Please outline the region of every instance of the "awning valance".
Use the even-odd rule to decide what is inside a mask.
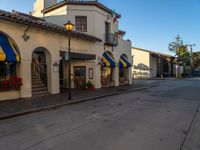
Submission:
[[[128,60],[125,55],[121,55],[119,63],[119,67],[122,68],[127,68],[131,67],[131,64]]]
[[[115,61],[113,56],[108,52],[104,52],[103,56],[102,57],[102,62],[103,60],[102,65],[104,67],[112,67],[112,68],[117,66],[117,63]]]
[[[20,62],[20,57],[17,51],[16,46],[13,40],[1,33],[0,34],[0,61],[15,62]]]
[[[94,54],[87,54],[83,53],[71,52],[71,56],[70,54],[72,60],[95,60],[96,59],[96,55]],[[60,56],[64,58],[66,53],[67,53],[68,56],[68,52],[62,51],[60,51]]]

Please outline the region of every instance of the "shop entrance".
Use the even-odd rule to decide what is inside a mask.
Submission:
[[[131,63],[129,62],[128,57],[124,54],[123,53],[120,57],[119,64],[119,83],[120,85],[124,85],[129,84],[129,68],[131,67]]]
[[[49,52],[46,48],[40,47],[39,47],[35,49],[32,54],[32,67],[31,65],[32,73],[32,96],[42,96],[47,95],[50,93],[51,85],[49,84],[51,75],[50,77],[51,68],[49,64],[51,64],[51,56]]]
[[[114,81],[113,77],[114,73],[114,68],[108,67],[102,67],[101,70],[101,79],[102,87],[107,87],[114,86]]]
[[[74,88],[77,89],[81,89],[83,84],[86,82],[86,67],[84,66],[75,66],[74,69]]]
[[[119,71],[119,84],[121,85],[125,85],[129,83],[128,80],[128,69],[130,68],[120,68]]]

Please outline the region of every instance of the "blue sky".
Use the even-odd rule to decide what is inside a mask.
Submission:
[[[200,1],[198,0],[123,0],[123,4],[121,0],[99,0],[99,1],[122,15],[122,18],[119,20],[120,24],[120,29],[127,31],[126,38],[131,39],[133,46],[146,49],[169,53],[168,48],[168,43],[174,41],[176,35],[179,34],[183,39],[185,43],[191,44],[195,43],[197,47],[194,47],[194,50],[200,50]],[[33,10],[33,4],[35,0],[0,0],[0,9],[9,10],[13,9],[28,13]]]

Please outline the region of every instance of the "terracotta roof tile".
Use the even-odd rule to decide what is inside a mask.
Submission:
[[[44,9],[42,12],[44,13],[49,12],[52,10],[53,10],[60,7],[64,5],[92,5],[96,6],[105,11],[111,14],[113,13],[113,10],[112,10],[104,5],[100,3],[96,0],[90,1],[92,0],[64,0],[59,3],[57,3],[57,4]],[[115,13],[118,18],[121,18],[121,15],[117,13]]]
[[[67,35],[67,32],[64,27],[51,23],[48,22],[41,18],[36,17],[26,14],[17,11],[7,12],[9,11],[0,10],[0,19],[4,20],[21,24],[31,26],[42,29],[44,29],[58,33],[64,34]],[[84,33],[73,31],[72,31],[71,35],[74,37],[80,38],[86,40],[92,41],[95,42],[102,42],[102,40],[92,35],[89,35]]]

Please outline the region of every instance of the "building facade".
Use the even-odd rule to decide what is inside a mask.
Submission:
[[[132,48],[133,64],[133,74],[134,78],[145,78],[170,77],[175,76],[176,73],[175,68],[175,62],[174,64],[175,57],[165,54],[144,49],[134,47]]]
[[[117,86],[127,84],[132,84],[132,79],[131,75],[132,71],[131,42],[128,40],[124,40],[122,36],[126,33],[118,29],[118,20],[121,16],[96,1],[72,1],[36,0],[34,6],[34,11],[32,15],[24,14],[16,11],[10,12],[0,10],[0,27],[0,66],[1,72],[0,93],[1,95],[0,100],[11,99],[22,97],[22,98],[48,94],[57,94],[61,92],[63,88],[68,88],[68,61],[67,57],[68,53],[68,35],[63,26],[69,19],[75,26],[75,27],[71,35],[71,57],[72,61],[71,68],[71,85],[73,88],[80,89],[84,83],[91,82],[94,84],[95,88],[99,88],[113,86]],[[22,80],[22,86],[16,88],[10,87],[5,88],[4,84],[5,79],[10,81],[12,76],[19,77],[15,80]]]

